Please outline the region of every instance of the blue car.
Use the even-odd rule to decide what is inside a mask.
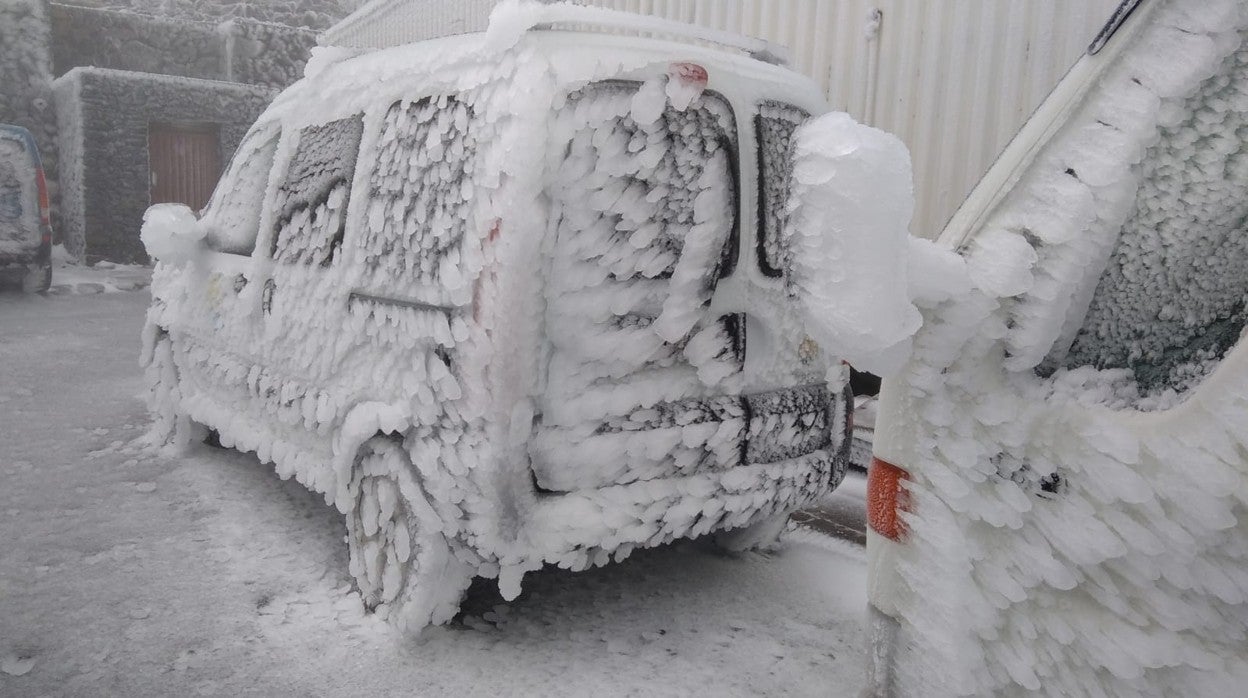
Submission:
[[[0,279],[19,281],[25,291],[42,292],[50,288],[52,271],[51,256],[52,232],[49,213],[49,202],[44,172],[34,138],[28,130],[17,126],[0,124]]]

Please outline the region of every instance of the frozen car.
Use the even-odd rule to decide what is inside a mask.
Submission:
[[[26,291],[41,292],[50,288],[52,271],[51,256],[52,233],[49,214],[49,205],[44,173],[35,140],[28,130],[17,126],[0,124],[0,276],[20,282]]]
[[[223,445],[249,451],[325,497],[346,515],[351,571],[367,604],[412,629],[451,618],[472,576],[497,577],[505,598],[516,596],[524,572],[549,563],[576,570],[622,558],[635,548],[732,529],[741,544],[778,531],[789,513],[840,483],[848,460],[847,370],[818,329],[818,300],[805,291],[840,273],[810,273],[820,240],[786,224],[790,214],[817,221],[824,211],[868,240],[883,239],[866,224],[910,208],[909,160],[900,142],[834,113],[810,128],[810,180],[791,181],[795,128],[828,109],[817,86],[777,62],[774,49],[757,42],[610,11],[564,6],[507,4],[496,12],[488,32],[366,52],[322,49],[301,81],[280,95],[246,136],[200,221],[179,205],[151,208],[142,235],[157,264],[144,353],[157,429],[180,442],[214,429]],[[891,196],[869,176],[877,147],[891,156],[883,180],[898,191],[889,206],[819,198],[840,186]],[[888,231],[905,237],[905,219]]]
[[[1023,129],[942,233],[943,253],[920,275],[934,291],[921,303],[925,321],[909,363],[882,386],[869,482],[869,591],[873,617],[873,695],[1243,696],[1248,594],[1248,347],[1243,339],[1248,291],[1248,152],[1243,147],[1248,113],[1248,4],[1218,0],[1132,1],[1124,3],[1090,49]]]

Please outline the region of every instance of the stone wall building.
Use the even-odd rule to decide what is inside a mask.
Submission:
[[[312,31],[236,17],[222,21],[194,21],[31,0],[5,0],[0,5],[0,121],[30,127],[45,157],[55,211],[56,241],[80,259],[143,262],[147,257],[138,237],[143,211],[153,202],[176,201],[200,208],[244,133],[280,88],[298,80],[317,35]]]

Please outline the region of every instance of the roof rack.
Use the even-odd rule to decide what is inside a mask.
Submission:
[[[532,31],[564,30],[595,31],[669,37],[677,39],[686,39],[738,50],[757,60],[776,65],[789,65],[788,49],[762,39],[754,38],[692,24],[605,8],[559,3],[533,9],[533,20],[528,29]]]
[[[549,31],[568,30],[670,38],[737,50],[757,60],[776,65],[788,65],[789,59],[787,49],[764,40],[686,23],[599,7],[543,0],[511,5],[507,31]],[[463,0],[457,3],[440,0],[372,0],[320,36],[320,45],[334,45],[368,49],[382,48],[445,35],[487,30],[487,18],[495,4],[492,0]],[[448,32],[448,26],[430,35],[426,27],[440,22],[456,26]],[[446,22],[450,15],[458,17],[454,22]]]

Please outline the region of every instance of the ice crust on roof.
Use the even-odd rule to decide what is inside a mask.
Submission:
[[[1195,326],[1223,316],[1243,291],[1241,174],[1222,138],[1239,139],[1238,74],[1248,10],[1242,3],[1175,0],[1140,7],[1148,23],[996,210],[962,252],[966,262],[963,292],[916,297],[924,316],[912,358],[889,388],[908,416],[886,446],[911,473],[907,542],[898,548],[896,611],[902,624],[896,664],[899,696],[962,695],[1226,696],[1242,694],[1248,666],[1243,650],[1248,624],[1248,431],[1248,355],[1241,341],[1176,410],[1178,391],[1205,375],[1199,351],[1166,365],[1167,347],[1186,346]],[[1150,391],[1137,369],[1079,366],[1040,375],[1033,369],[1084,328],[1065,365],[1086,361],[1113,366],[1119,351],[1153,357],[1138,364],[1167,369],[1171,395]],[[1172,290],[1196,265],[1200,259],[1201,281]],[[1221,240],[1216,261],[1206,261],[1213,240]],[[1176,304],[1177,316],[1159,312],[1166,303]]]
[[[397,621],[412,628],[447,620],[471,574],[497,578],[507,598],[519,593],[523,573],[547,563],[578,570],[628,556],[632,549],[768,521],[818,497],[845,474],[846,373],[833,349],[804,343],[807,320],[784,286],[717,298],[738,258],[738,194],[758,181],[735,170],[738,124],[723,97],[681,85],[632,50],[571,61],[567,50],[549,57],[521,36],[498,40],[505,23],[487,36],[385,50],[317,66],[316,79],[284,91],[254,128],[243,157],[261,153],[280,120],[285,127],[273,156],[275,173],[295,172],[266,186],[273,204],[256,221],[212,212],[198,231],[238,224],[239,235],[213,234],[155,269],[143,354],[157,439],[191,439],[197,422],[219,430],[223,445],[254,451],[283,477],[294,477],[349,515],[349,530],[367,540],[394,523],[388,503],[360,512],[361,491],[389,499],[395,491],[378,481],[407,458],[419,483],[397,487],[422,514],[421,540],[379,542],[351,562],[382,605],[407,593],[408,578],[389,572],[392,560],[428,559],[444,578],[446,595],[424,595]],[[774,345],[746,370],[745,310],[758,316]],[[213,249],[245,247],[254,223],[259,254],[206,264]],[[617,80],[648,68],[644,82]]]

